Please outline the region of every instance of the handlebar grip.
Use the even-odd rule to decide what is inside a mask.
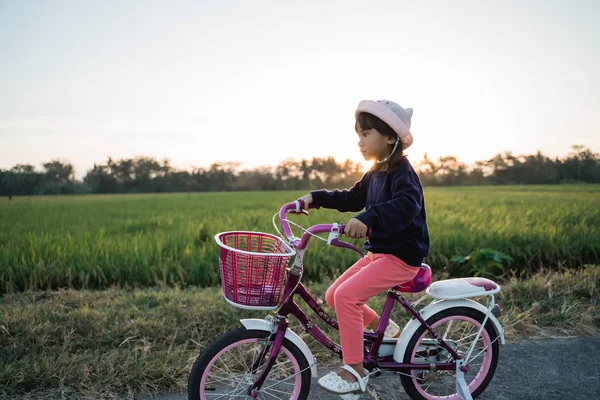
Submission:
[[[299,204],[300,204],[300,208],[303,209],[305,208],[305,205],[304,200],[298,200]],[[315,205],[311,203],[308,208],[311,209],[311,208],[315,209],[319,209],[320,207],[319,205]]]

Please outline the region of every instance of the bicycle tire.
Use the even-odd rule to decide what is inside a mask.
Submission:
[[[488,320],[478,342],[481,341],[482,355],[481,365],[472,379],[464,377],[474,400],[486,389],[496,370],[499,357],[499,348],[498,333],[490,320]],[[421,362],[432,362],[434,353],[436,358],[447,357],[443,362],[448,362],[449,352],[434,343],[438,342],[431,338],[424,339],[430,334],[426,330],[425,326],[421,326],[413,335],[407,347],[404,357],[404,363]],[[426,392],[421,385],[428,381],[430,386],[434,380],[440,377],[443,371],[411,370],[410,376],[402,375],[401,382],[407,394],[414,400],[435,400],[443,398],[449,400],[460,399],[454,386],[454,392],[447,393],[437,396]],[[460,328],[460,323],[471,324],[478,330],[483,322],[485,314],[477,310],[466,307],[453,307],[441,311],[428,318],[426,322],[441,336],[439,329],[445,321],[453,321],[460,320],[458,328]],[[464,355],[464,348],[469,346],[460,347],[460,340],[452,339],[451,342],[457,346],[456,350]],[[472,363],[476,356],[473,351],[469,369],[471,375],[475,368],[471,368],[478,363]],[[454,371],[445,372],[446,376],[454,375]],[[475,336],[477,331],[471,331],[471,335]],[[429,373],[438,373],[430,378]],[[439,353],[435,354],[433,349],[437,349]],[[451,380],[453,386],[455,380]]]
[[[220,396],[212,393],[217,389],[210,387],[209,375],[213,367],[221,357],[237,347],[238,351],[238,357],[241,356],[246,368],[249,363],[244,362],[240,347],[247,344],[252,345],[270,336],[270,332],[259,330],[248,330],[244,328],[237,328],[220,335],[202,351],[195,361],[188,378],[188,400],[209,400]],[[299,349],[290,341],[285,338],[277,360],[283,356],[289,359],[296,377],[294,381],[293,390],[290,394],[290,400],[305,400],[309,393],[311,381],[311,372],[307,359]],[[243,378],[247,381],[240,380],[233,394],[225,398],[248,398],[244,388],[248,389],[253,381],[248,379],[252,377],[246,371]],[[268,390],[269,378],[275,370],[275,365],[270,372],[261,390]],[[228,370],[224,374],[236,375],[231,371],[235,367],[231,364],[227,363],[224,367]],[[272,395],[265,396],[259,391],[259,398],[273,398]],[[233,356],[231,357],[237,361],[240,359]],[[234,381],[234,379],[226,378],[226,380]],[[270,349],[265,359],[270,355]],[[231,387],[236,383],[230,383]]]

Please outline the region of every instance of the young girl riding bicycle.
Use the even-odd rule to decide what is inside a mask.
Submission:
[[[336,209],[342,212],[361,212],[349,220],[344,233],[351,238],[363,238],[372,230],[364,247],[369,253],[343,273],[327,291],[325,298],[330,307],[336,311],[345,366],[339,373],[331,372],[317,381],[320,387],[331,392],[341,394],[364,391],[369,378],[363,367],[363,328],[377,329],[379,318],[378,314],[366,305],[368,299],[383,292],[396,285],[412,280],[419,270],[422,260],[429,253],[429,238],[422,187],[419,178],[403,152],[414,141],[410,129],[413,110],[387,100],[372,101],[366,100],[360,102],[355,113],[355,128],[361,153],[366,160],[375,160],[372,167],[350,190],[314,191],[302,197],[306,210],[310,205]],[[384,335],[391,337],[399,336],[399,326],[391,320]]]

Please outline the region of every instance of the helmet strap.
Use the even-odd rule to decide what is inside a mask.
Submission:
[[[397,148],[398,144],[400,141],[397,137],[393,148],[390,154],[385,158],[381,160],[377,160],[376,162],[378,163],[382,163],[388,161],[391,156],[393,155]]]

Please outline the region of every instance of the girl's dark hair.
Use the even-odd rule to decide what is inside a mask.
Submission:
[[[363,112],[356,117],[355,130],[358,134],[359,129],[364,130],[374,129],[378,132],[383,135],[399,141],[397,133],[386,123],[377,117],[369,113]],[[386,161],[382,163],[374,162],[374,163],[370,170],[375,171],[379,170],[384,171],[397,164],[405,157],[402,150],[402,144],[400,141],[393,155]],[[393,144],[389,146],[390,153],[394,146]]]

